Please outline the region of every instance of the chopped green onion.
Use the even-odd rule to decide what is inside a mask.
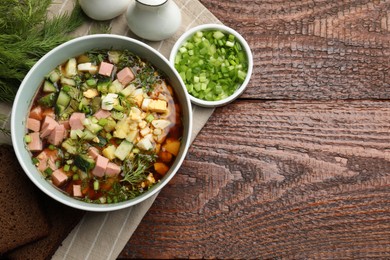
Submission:
[[[57,147],[52,144],[50,144],[48,148],[51,150],[55,150],[56,148]]]
[[[51,175],[53,172],[53,170],[49,167],[45,169],[44,172],[45,173],[48,175]]]
[[[248,63],[244,49],[234,35],[223,32],[219,30],[212,30],[208,31],[198,31],[187,40],[179,49],[175,58],[175,67],[184,82],[189,93],[196,98],[213,101],[220,100],[233,94],[236,90],[243,82],[247,75]]]
[[[102,126],[104,126],[108,123],[108,119],[104,118],[100,118],[102,119],[99,119],[97,123]]]
[[[79,180],[79,175],[78,174],[74,174],[72,177],[72,179],[76,181],[77,180]]]
[[[32,157],[32,162],[35,166],[36,165],[40,162],[39,161],[38,159],[34,157],[33,159]]]
[[[93,184],[93,187],[95,191],[99,190],[99,185],[100,187],[99,183],[98,179],[97,181],[96,179]]]
[[[152,114],[148,114],[145,119],[148,123],[152,122],[154,120],[154,116]]]
[[[24,136],[24,139],[25,143],[30,143],[32,140],[31,136],[27,134],[27,135]]]
[[[70,169],[70,165],[66,164],[63,169],[64,169],[64,171],[68,172]]]

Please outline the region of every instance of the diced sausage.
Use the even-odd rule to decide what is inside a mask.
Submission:
[[[106,118],[110,116],[111,114],[112,113],[106,110],[100,109],[94,114],[94,118],[95,117],[98,119]]]
[[[52,131],[47,140],[48,140],[48,142],[52,144],[57,146],[58,145],[63,141],[65,134],[65,130],[66,132],[64,125],[57,125],[53,131]]]
[[[62,169],[58,169],[53,172],[51,177],[52,179],[53,184],[58,187],[65,183],[67,181],[68,177]]]
[[[85,114],[83,113],[75,112],[77,113],[73,113],[69,119],[69,123],[72,130],[83,130],[84,128],[83,122],[85,119]]]
[[[104,157],[105,156],[98,155],[96,160],[96,164],[93,170],[92,169],[92,174],[98,177],[103,177],[107,167],[109,161],[110,160]]]
[[[53,108],[47,108],[45,109],[44,109],[42,113],[44,119],[45,116],[48,116],[54,119],[55,117],[55,113]]]
[[[121,171],[120,165],[119,167],[117,164],[110,162],[109,162],[106,169],[105,174],[106,176],[110,177],[114,177],[118,175]]]
[[[107,77],[111,76],[111,75],[114,65],[110,63],[105,62],[101,62],[100,65],[99,70],[99,74],[104,75],[102,76],[107,76]]]
[[[135,77],[133,73],[129,67],[126,67],[117,73],[117,78],[120,83],[125,86],[129,84],[130,82],[134,80]]]
[[[33,108],[32,108],[29,114],[29,117],[37,120],[41,120],[43,119],[43,115],[42,114],[43,110],[41,106],[37,106]]]
[[[46,116],[42,124],[41,133],[41,137],[43,138],[49,136],[51,133],[55,128],[55,127],[59,125],[52,117],[48,116]]]
[[[81,186],[82,185],[73,185],[73,196],[76,197],[82,197]]]
[[[99,154],[100,156],[99,151],[96,147],[90,147],[88,150],[88,154],[91,158],[96,159]]]
[[[64,121],[60,121],[59,123],[60,125],[64,125],[64,126],[66,130],[70,130],[70,125],[68,120]]]
[[[31,141],[28,145],[28,149],[31,151],[41,151],[43,147],[42,141],[39,135],[39,132],[34,132],[29,134],[30,138],[31,136]]]
[[[44,150],[36,157],[39,161],[37,168],[42,172],[46,170],[47,168],[51,168],[53,171],[57,169],[58,168],[55,162],[55,161],[57,158],[56,153],[52,152],[48,153],[47,150]]]
[[[35,132],[39,132],[40,130],[40,121],[36,119],[32,118],[28,118],[27,121],[27,128],[32,131]]]

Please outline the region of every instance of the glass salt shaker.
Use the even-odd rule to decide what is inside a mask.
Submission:
[[[179,29],[181,22],[181,11],[173,0],[136,0],[129,4],[126,14],[127,23],[131,31],[138,36],[144,39],[152,41],[158,41],[166,39],[170,37]]]

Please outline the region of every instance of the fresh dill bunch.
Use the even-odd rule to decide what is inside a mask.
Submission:
[[[42,56],[55,47],[71,38],[69,34],[81,25],[87,19],[77,2],[71,14],[65,13],[48,19],[47,12],[52,0],[1,0],[0,5],[0,30],[2,33],[0,36],[0,101],[12,102],[22,80],[29,70]]]
[[[1,128],[0,126],[0,133],[2,133],[6,135],[10,136],[10,130],[4,127],[3,126],[7,123],[8,119],[8,117],[6,115],[0,114],[0,124],[3,125]]]

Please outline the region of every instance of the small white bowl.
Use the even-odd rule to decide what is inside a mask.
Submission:
[[[175,67],[175,57],[180,48],[186,40],[187,40],[198,31],[202,31],[219,30],[234,35],[239,41],[241,45],[245,50],[248,63],[248,68],[246,77],[240,87],[238,87],[234,93],[228,97],[224,99],[215,101],[209,101],[197,98],[193,96],[189,93],[190,99],[193,104],[204,107],[217,107],[225,105],[233,101],[237,98],[243,93],[247,86],[250,80],[253,68],[253,58],[251,50],[246,40],[237,32],[233,29],[224,25],[220,24],[204,24],[192,28],[184,33],[180,37],[176,42],[173,47],[170,54],[169,60],[172,66]]]
[[[103,21],[109,20],[114,18],[120,15],[125,12],[127,8],[131,1],[132,0],[117,0],[113,1],[101,0],[78,0],[81,7],[85,14],[94,20]]]

